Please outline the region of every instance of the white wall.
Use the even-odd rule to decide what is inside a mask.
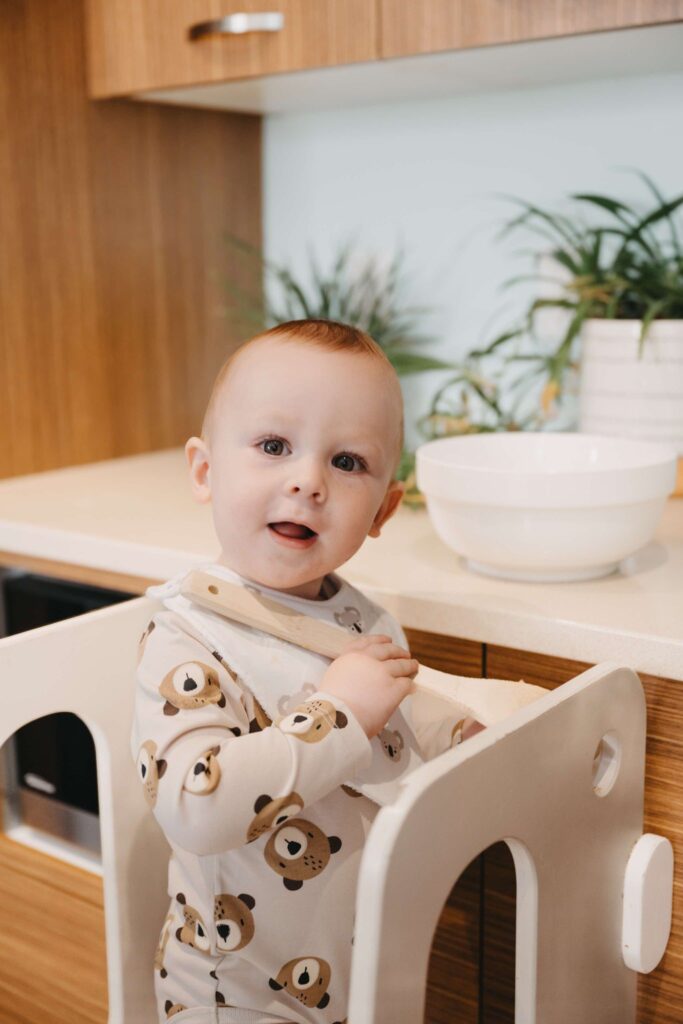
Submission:
[[[390,253],[402,242],[408,255],[406,301],[433,306],[437,314],[425,325],[437,334],[431,353],[454,359],[507,325],[520,300],[497,290],[502,281],[528,267],[511,253],[521,244],[495,242],[495,233],[514,208],[493,196],[509,192],[543,205],[556,206],[570,192],[593,191],[635,200],[650,201],[635,176],[619,168],[637,166],[652,176],[668,196],[683,190],[683,74],[670,74],[358,108],[305,115],[271,116],[265,120],[264,158],[265,236],[267,254],[300,270],[306,265],[306,247],[312,245],[323,260],[342,242],[354,236],[367,252]],[[430,374],[411,379],[405,388],[408,423],[421,411],[443,376]]]

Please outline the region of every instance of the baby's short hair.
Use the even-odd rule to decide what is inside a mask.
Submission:
[[[337,321],[322,319],[302,319],[282,323],[251,338],[229,355],[220,368],[214,382],[202,423],[202,438],[207,439],[210,423],[217,400],[234,361],[245,349],[259,342],[270,339],[292,340],[331,351],[343,351],[365,355],[386,364],[386,370],[398,380],[395,369],[382,348],[369,334],[359,328]],[[392,476],[396,475],[400,462],[404,441],[404,427],[403,406],[401,401],[398,445],[395,457]],[[400,396],[400,383],[397,389]]]

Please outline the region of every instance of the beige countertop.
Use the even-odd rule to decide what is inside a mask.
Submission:
[[[683,680],[683,500],[668,501],[655,540],[622,565],[620,572],[599,580],[575,583],[538,584],[498,581],[470,573],[434,533],[426,510],[402,507],[377,539],[368,538],[360,550],[338,572],[386,607],[407,627],[590,662],[612,660],[652,674]],[[165,579],[201,561],[213,559],[218,551],[209,507],[195,503],[190,492],[182,449],[172,449],[0,481],[0,548],[16,565],[22,558],[47,560],[148,579]]]

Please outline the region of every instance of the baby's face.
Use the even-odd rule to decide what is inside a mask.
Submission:
[[[381,363],[364,355],[322,350],[287,339],[266,339],[239,353],[216,403],[210,434],[206,441],[191,437],[186,446],[195,496],[201,501],[211,500],[215,527],[221,546],[220,562],[258,583],[305,597],[317,598],[324,575],[349,560],[367,536],[379,536],[379,528],[399,505],[405,486],[393,479],[400,420],[400,390]],[[304,540],[281,535],[272,524],[303,523],[316,534]]]

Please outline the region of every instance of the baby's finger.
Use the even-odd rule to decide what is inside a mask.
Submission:
[[[389,643],[393,640],[390,636],[379,634],[368,634],[350,639],[344,648],[344,653],[355,651],[363,650],[370,645],[377,643]]]
[[[374,657],[378,660],[401,659],[410,659],[410,651],[393,643],[378,645],[370,645],[362,652],[368,656]]]
[[[397,658],[389,661],[387,667],[392,675],[396,677],[407,676],[413,678],[419,670],[419,662],[413,658]]]

